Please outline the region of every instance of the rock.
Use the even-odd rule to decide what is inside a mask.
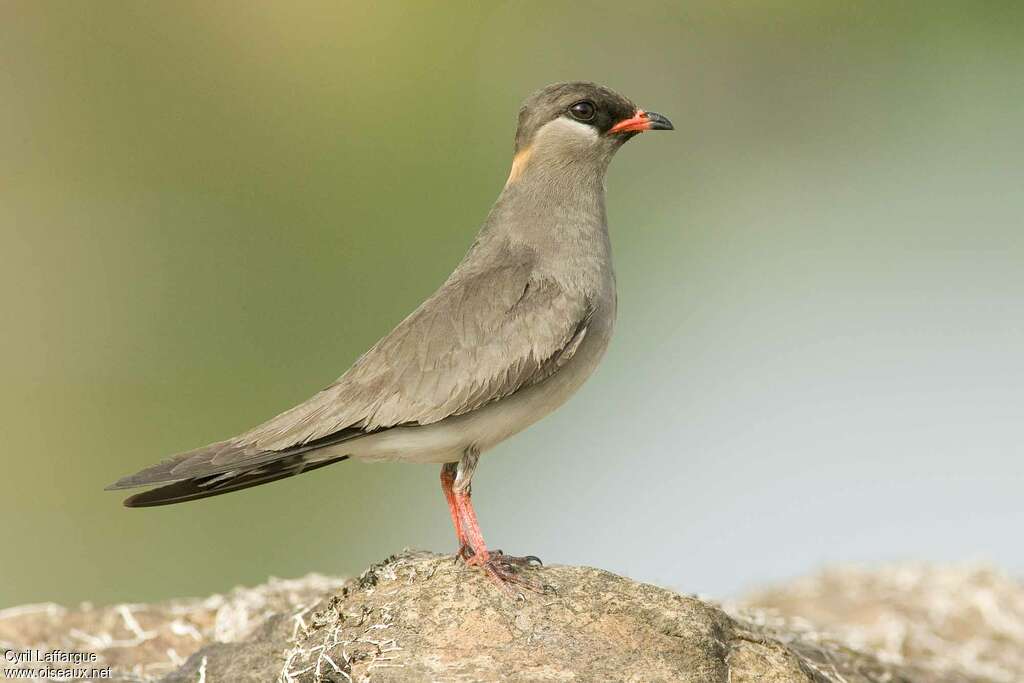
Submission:
[[[0,651],[33,649],[90,652],[100,655],[96,667],[112,667],[116,680],[137,681],[154,681],[182,666],[188,656],[204,645],[215,642],[227,644],[244,640],[274,615],[290,613],[342,587],[344,580],[312,574],[299,580],[272,579],[257,588],[239,588],[226,595],[215,595],[202,599],[183,599],[154,604],[123,604],[100,608],[87,603],[71,610],[52,603],[21,606],[0,610]],[[10,661],[1,660],[6,668]]]
[[[590,568],[557,566],[535,570],[556,592],[512,602],[476,570],[454,562],[451,556],[406,552],[371,568],[358,579],[346,582],[317,576],[291,582],[274,580],[263,586],[197,601],[68,610],[56,607],[18,608],[0,613],[0,641],[25,646],[97,651],[127,680],[180,682],[311,681],[660,681],[706,683],[865,683],[879,681],[918,683],[990,683],[1004,680],[953,666],[936,666],[933,659],[898,658],[870,643],[852,644],[787,614],[779,592],[762,594],[760,602],[773,610],[721,606]]]
[[[748,596],[747,603],[780,615],[798,616],[859,649],[869,651],[887,662],[911,662],[935,675],[943,674],[955,680],[981,680],[1002,683],[1024,682],[1024,587],[1021,582],[989,567],[974,565],[938,567],[919,564],[905,564],[873,568],[837,567]]]

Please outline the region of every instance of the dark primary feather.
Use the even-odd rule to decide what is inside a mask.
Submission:
[[[259,451],[237,444],[230,440],[218,442],[173,456],[155,465],[123,478],[108,486],[105,490],[118,490],[165,482],[223,474],[229,472],[243,472],[253,470],[272,462],[297,456],[365,434],[362,430],[344,430],[318,440],[292,448],[276,451]],[[231,455],[219,464],[213,464],[215,458]]]
[[[311,463],[299,456],[293,456],[288,458],[278,459],[263,466],[234,475],[230,473],[187,479],[159,487],[131,496],[124,501],[125,507],[150,507],[177,503],[215,496],[267,483],[317,469],[347,459],[347,456]]]

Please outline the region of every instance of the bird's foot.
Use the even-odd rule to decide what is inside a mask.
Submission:
[[[531,568],[543,566],[543,563],[539,557],[533,555],[523,556],[515,556],[507,555],[500,549],[488,552],[489,559],[493,559],[507,565],[518,567],[526,567]],[[476,555],[476,551],[467,543],[463,543],[459,548],[454,556],[456,561],[461,560],[467,562],[467,564],[475,565],[479,562],[469,562]]]
[[[497,559],[503,563],[517,567],[530,567],[528,568],[542,567],[543,563],[539,557],[533,555],[523,556],[516,556],[506,555],[500,548],[490,552],[491,557]]]
[[[479,566],[491,580],[495,583],[510,597],[521,600],[526,597],[514,587],[518,586],[539,594],[545,594],[554,590],[552,586],[543,583],[523,573],[527,569],[532,569],[542,566],[541,560],[535,556],[527,556],[521,557],[506,555],[500,550],[489,552],[473,553],[465,560],[468,566]],[[464,550],[472,552],[471,548],[460,549],[460,553]]]

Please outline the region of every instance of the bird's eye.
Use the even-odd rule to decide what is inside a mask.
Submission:
[[[576,119],[580,121],[589,121],[594,118],[596,111],[595,105],[591,102],[586,100],[582,100],[573,104],[569,108],[570,114]]]

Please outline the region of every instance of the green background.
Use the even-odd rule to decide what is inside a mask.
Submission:
[[[686,590],[723,594],[832,561],[986,556],[1015,569],[1024,568],[1021,435],[1024,387],[1024,24],[1018,2],[715,2],[571,3],[3,2],[0,6],[0,413],[2,420],[0,603],[141,600],[202,593],[304,572],[351,573],[407,545],[450,552],[454,543],[434,466],[343,464],[238,495],[153,510],[127,510],[103,486],[164,456],[234,434],[307,397],[330,381],[437,286],[461,257],[508,173],[517,105],[529,92],[557,79],[596,79],[674,120],[675,133],[641,136],[621,151],[607,180],[620,295],[619,329],[603,368],[567,408],[484,458],[474,487],[483,526],[492,545],[558,562],[589,563]]]

